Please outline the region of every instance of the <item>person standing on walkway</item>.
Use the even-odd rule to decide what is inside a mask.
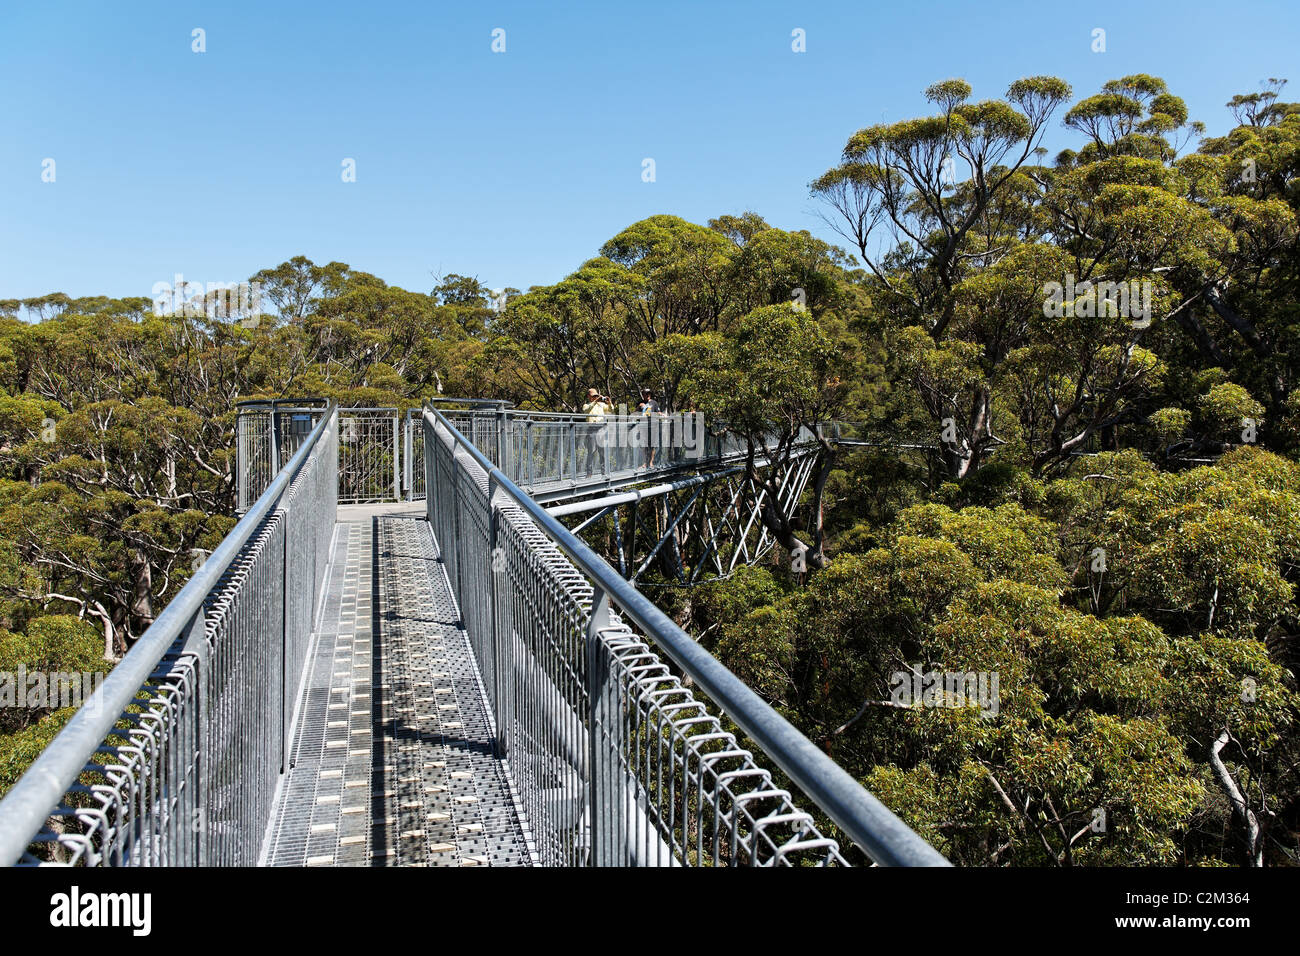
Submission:
[[[613,410],[610,398],[603,395],[595,388],[588,388],[587,401],[580,408],[586,416],[586,434],[584,440],[586,451],[586,460],[585,467],[588,473],[594,473],[596,469],[595,465],[597,448],[601,448],[605,445],[606,429],[605,419]]]
[[[656,447],[656,429],[658,424],[656,417],[660,411],[659,403],[654,399],[650,388],[642,388],[640,393],[641,397],[637,405],[637,411],[645,420],[637,425],[646,430],[646,435],[643,454],[645,467],[650,468],[654,466]]]

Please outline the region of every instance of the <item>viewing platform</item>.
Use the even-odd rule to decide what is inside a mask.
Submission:
[[[418,411],[339,409],[327,403],[260,403],[242,412],[238,429],[241,520],[0,804],[0,863],[93,865],[498,866],[947,865],[942,857],[655,606],[633,583],[663,547],[677,549],[666,565],[684,578],[719,557],[725,534],[730,564],[762,556],[766,531],[746,543],[768,492],[792,502],[808,477],[817,436],[793,436],[755,450],[723,430],[701,443],[699,456],[607,443],[607,423],[513,411],[500,402],[441,400]],[[576,534],[596,518],[645,500],[661,502],[638,569],[637,513],[615,569]],[[715,535],[689,554],[676,532],[708,483],[718,481],[732,504],[689,525]],[[755,467],[772,469],[763,486],[736,473]],[[573,531],[557,516],[590,512]],[[667,506],[673,492],[686,496],[681,508]],[[748,517],[738,508],[748,479]]]

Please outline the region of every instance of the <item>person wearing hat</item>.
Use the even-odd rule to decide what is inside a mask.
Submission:
[[[586,416],[587,427],[584,442],[586,449],[586,467],[589,473],[596,471],[596,449],[603,446],[606,428],[604,422],[606,417],[613,409],[611,401],[608,396],[601,395],[597,388],[589,388],[587,392],[587,400],[580,408]]]
[[[582,405],[582,410],[587,416],[587,421],[593,423],[603,421],[606,415],[612,411],[612,403],[608,396],[602,396],[596,388],[589,388],[587,392],[587,402]]]

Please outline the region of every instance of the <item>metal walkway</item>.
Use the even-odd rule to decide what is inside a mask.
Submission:
[[[640,448],[603,441],[606,426],[565,418],[446,400],[425,405],[403,460],[397,443],[372,451],[384,475],[419,457],[426,494],[423,504],[339,505],[357,455],[337,407],[327,403],[283,429],[285,410],[271,411],[268,455],[245,456],[263,434],[251,426],[240,430],[243,517],[0,803],[0,865],[149,866],[483,866],[661,866],[946,865],[934,850],[555,517],[534,494],[555,502],[655,473],[717,465],[738,453],[734,436],[713,434],[699,459],[662,452],[652,468],[638,469]]]
[[[507,776],[494,751],[494,732],[478,671],[424,513],[401,506],[340,507],[331,570],[327,578],[320,636],[309,660],[290,769],[277,803],[266,856],[270,866],[426,866],[528,865],[530,857]]]

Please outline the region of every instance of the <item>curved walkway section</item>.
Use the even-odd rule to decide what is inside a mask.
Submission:
[[[320,633],[310,661],[294,740],[293,763],[277,801],[263,857],[271,865],[433,866],[528,865],[533,861],[504,764],[495,757],[494,732],[477,668],[428,523],[408,505],[340,508]]]

